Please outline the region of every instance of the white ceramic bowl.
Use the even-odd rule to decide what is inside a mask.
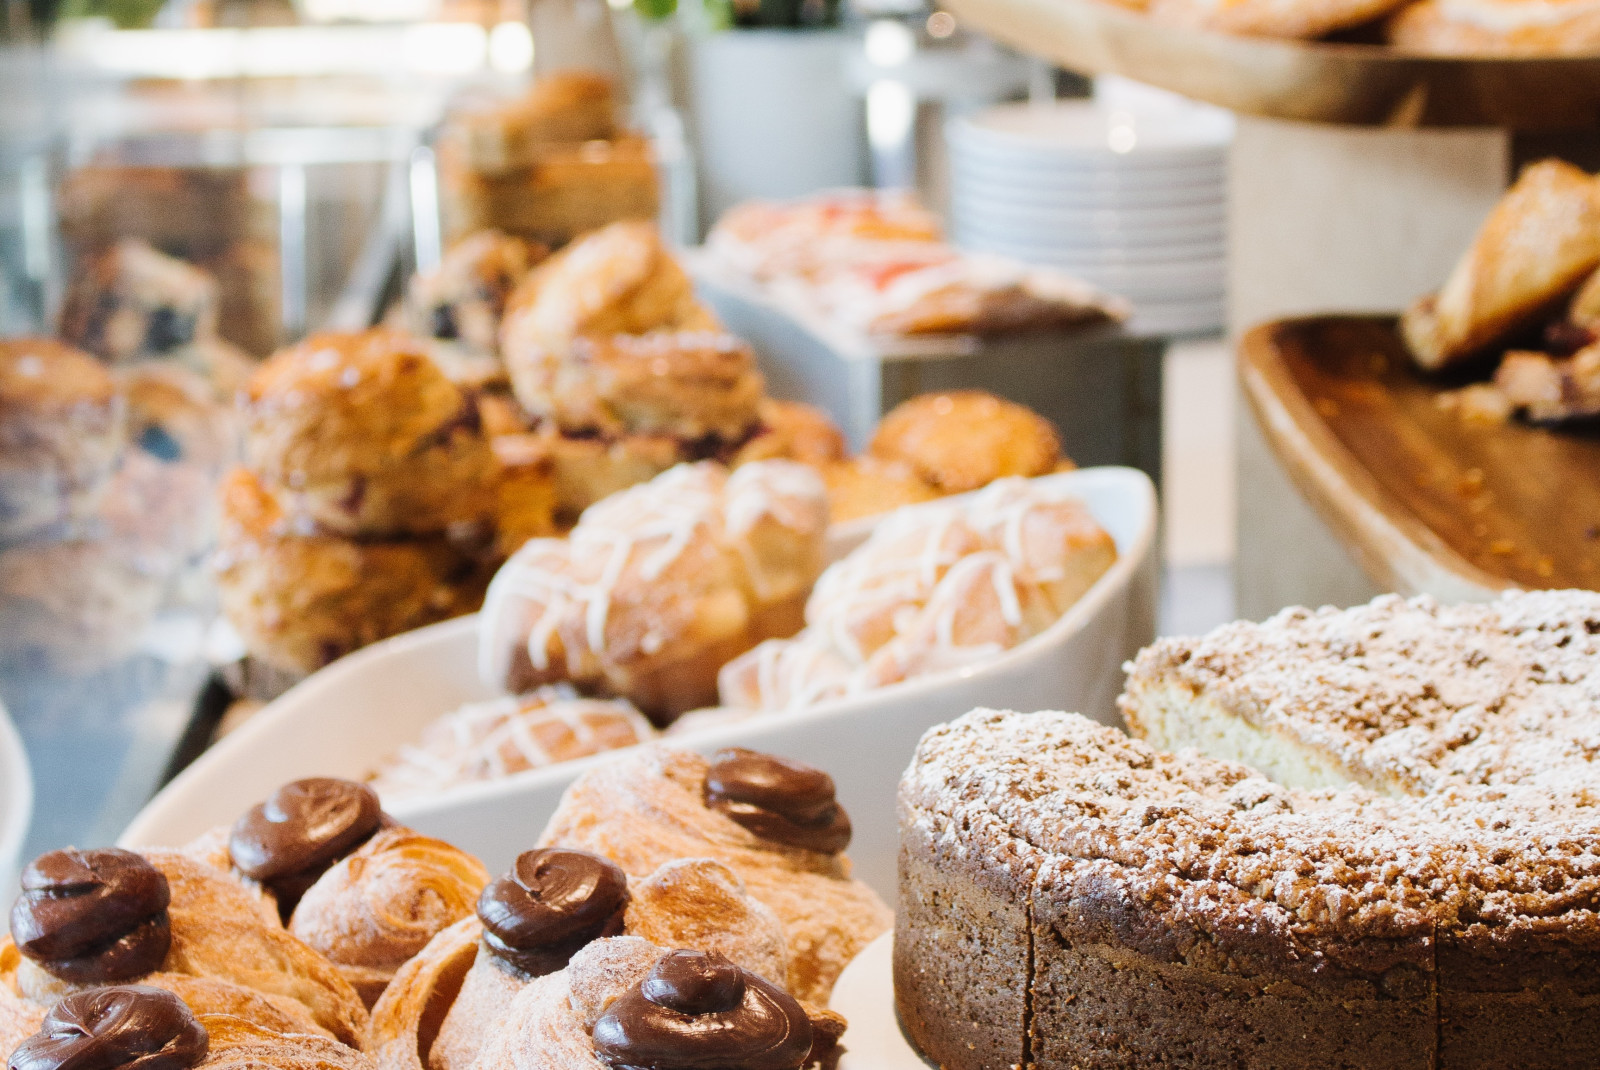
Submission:
[[[33,803],[33,782],[27,755],[13,723],[4,708],[0,705],[0,889],[8,900],[16,886],[22,852],[31,820]]]
[[[791,714],[770,714],[677,737],[674,742],[703,752],[738,744],[820,765],[833,774],[856,829],[851,853],[859,875],[892,898],[897,841],[894,808],[895,785],[923,731],[981,705],[1027,710],[1070,709],[1118,725],[1115,700],[1122,687],[1121,664],[1154,636],[1156,499],[1148,477],[1133,469],[1108,467],[1041,477],[1080,498],[1116,542],[1120,558],[1068,613],[1040,635],[978,667],[914,680]],[[439,715],[491,695],[477,677],[475,619],[467,618],[426,628],[367,648],[310,677],[217,744],[155,797],[126,830],[120,842],[131,847],[179,844],[232,819],[286,781],[312,775],[360,777]],[[405,823],[474,852],[494,871],[504,868],[535,840],[569,782],[608,754],[492,781],[469,785],[423,800],[399,800],[390,811]],[[830,535],[830,552],[843,553],[871,533],[871,520],[837,527]]]

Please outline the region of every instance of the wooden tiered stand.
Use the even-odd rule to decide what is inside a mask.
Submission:
[[[1230,332],[1240,344],[1239,489],[1236,589],[1239,615],[1257,620],[1288,604],[1354,604],[1382,591],[1427,592],[1448,600],[1482,599],[1514,586],[1600,586],[1600,541],[1589,534],[1600,521],[1600,443],[1517,426],[1477,428],[1449,424],[1433,401],[1441,387],[1407,372],[1390,323],[1359,318],[1338,326],[1326,314],[1391,314],[1440,285],[1521,162],[1553,154],[1592,168],[1600,164],[1600,57],[1452,59],[1402,55],[1382,45],[1285,42],[1169,28],[1100,0],[941,0],[957,18],[1012,45],[1084,73],[1116,73],[1231,109],[1239,116],[1230,162]]]

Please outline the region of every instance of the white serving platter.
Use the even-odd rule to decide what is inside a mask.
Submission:
[[[23,745],[14,725],[4,708],[0,705],[0,888],[5,889],[7,896],[16,887],[21,855],[31,821],[34,791],[30,765]]]
[[[674,737],[674,744],[708,752],[733,744],[784,755],[823,767],[833,775],[856,830],[850,853],[861,877],[892,899],[897,847],[894,800],[899,777],[924,730],[981,705],[1023,710],[1070,709],[1116,725],[1123,662],[1153,638],[1157,580],[1154,546],[1157,523],[1156,495],[1148,478],[1136,469],[1105,467],[1041,477],[1042,482],[1080,498],[1117,544],[1119,559],[1076,605],[1044,633],[978,667],[925,677],[795,713],[769,714]],[[234,818],[286,781],[315,774],[360,778],[437,716],[492,695],[476,676],[476,618],[464,618],[408,633],[350,655],[295,687],[212,748],[157,795],[128,827],[119,842],[129,848],[179,844]],[[469,785],[423,800],[401,800],[389,809],[398,820],[477,854],[492,871],[504,868],[536,839],[567,785],[586,769],[611,757],[600,755],[495,781]],[[830,535],[830,553],[840,555],[871,532],[869,521],[837,527]]]
[[[893,980],[893,930],[884,933],[869,944],[850,962],[837,980],[830,999],[830,1008],[847,1018],[848,1028],[843,1038],[844,1051],[838,1070],[926,1070],[931,1065],[920,1056],[901,1030],[894,1001]]]

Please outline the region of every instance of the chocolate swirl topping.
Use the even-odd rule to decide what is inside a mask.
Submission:
[[[240,818],[234,825],[228,846],[235,866],[247,876],[259,881],[276,895],[281,915],[287,920],[301,897],[330,867],[355,850],[381,828],[385,821],[377,795],[366,785],[333,778],[313,778],[289,782]]]
[[[787,993],[718,954],[679,950],[664,955],[644,980],[617,999],[598,1020],[592,1032],[596,1053],[605,1064],[618,1070],[798,1070],[808,1061],[813,1044],[812,1025],[800,1004]]]
[[[39,1032],[22,1043],[9,1058],[8,1070],[187,1070],[202,1061],[209,1047],[208,1034],[181,999],[169,991],[145,986],[118,986],[78,992],[59,1001],[46,1016]]]
[[[484,943],[495,956],[529,978],[561,970],[575,953],[596,939],[620,934],[629,897],[625,873],[610,860],[587,852],[562,848],[545,848],[522,853],[508,874],[490,882],[479,898],[476,910],[485,927]]]
[[[160,968],[170,945],[169,905],[170,893],[166,877],[141,855],[112,847],[81,851],[71,848],[42,854],[25,869],[21,882],[23,891],[11,910],[11,933],[20,952],[59,979],[74,983],[109,984],[142,976]]]
[[[789,846],[832,854],[843,851],[852,837],[850,818],[836,801],[834,781],[826,772],[801,763],[740,748],[731,748],[719,752],[713,757],[704,788],[706,806],[722,813],[756,835]]]

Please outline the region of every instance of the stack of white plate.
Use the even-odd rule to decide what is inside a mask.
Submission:
[[[1130,299],[1137,309],[1131,329],[1147,334],[1175,334],[1214,330],[1224,323],[1226,156],[1233,129],[1232,116],[1217,109],[1175,100],[1128,98],[997,106],[954,119],[947,130],[951,178],[951,224],[957,245],[1061,269]]]

